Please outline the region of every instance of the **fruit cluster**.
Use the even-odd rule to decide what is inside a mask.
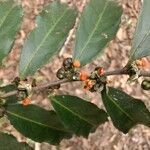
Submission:
[[[107,83],[106,80],[106,76],[104,74],[104,69],[101,67],[96,67],[94,71],[93,71],[89,77],[89,79],[84,83],[86,83],[84,88],[87,89],[89,89],[89,91],[94,92],[98,91],[101,92],[106,84]]]
[[[66,58],[63,62],[63,63],[62,67],[58,70],[56,75],[57,75],[58,78],[62,80],[63,79],[67,79],[75,81],[77,80],[85,82],[84,83],[84,89],[88,90],[92,92],[101,91],[106,83],[106,77],[104,75],[104,69],[101,67],[96,67],[94,71],[89,75],[86,71],[82,71],[81,69],[81,71],[78,69],[76,68],[80,68],[80,62],[77,60],[73,61],[72,58]]]
[[[66,58],[63,62],[63,64],[61,68],[57,71],[56,75],[60,80],[65,79],[72,80],[76,81],[74,80],[79,80],[79,71],[78,73],[77,68],[81,67],[80,66],[80,62],[76,60],[74,62],[72,58]]]

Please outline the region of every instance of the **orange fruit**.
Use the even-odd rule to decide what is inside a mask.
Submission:
[[[81,71],[80,74],[80,80],[83,81],[84,81],[88,79],[88,73],[85,71]]]
[[[73,65],[75,68],[79,68],[81,65],[79,60],[75,60],[73,61]]]
[[[85,86],[86,84],[87,89],[91,89],[93,87],[94,83],[92,80],[87,79],[85,82]]]
[[[22,105],[25,106],[29,105],[31,103],[31,99],[27,97],[23,100],[22,101]]]

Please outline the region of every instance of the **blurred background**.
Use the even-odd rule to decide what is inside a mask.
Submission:
[[[38,150],[150,150],[150,129],[142,125],[138,125],[131,129],[129,133],[125,135],[118,131],[113,125],[111,121],[110,121],[98,127],[95,133],[90,134],[89,138],[87,139],[80,137],[75,136],[71,139],[62,141],[59,146],[52,146],[46,143],[35,143],[35,149]],[[118,0],[118,3],[122,6],[123,10],[122,22],[121,23],[120,28],[114,40],[110,42],[108,46],[105,50],[103,55],[99,57],[89,65],[85,66],[85,70],[89,71],[93,70],[97,66],[101,66],[105,68],[105,70],[112,70],[123,67],[127,63],[128,59],[129,52],[131,48],[131,44],[137,21],[140,8],[141,8],[141,0]],[[18,74],[18,65],[20,54],[21,49],[24,42],[29,32],[33,30],[36,25],[34,21],[36,16],[44,6],[51,2],[53,0],[17,0],[17,2],[21,3],[24,9],[24,17],[21,29],[16,37],[16,40],[12,51],[6,59],[4,68],[0,70],[0,80],[2,80],[4,84],[10,83]],[[70,32],[69,36],[64,46],[60,51],[59,54],[52,59],[49,64],[46,65],[33,76],[38,79],[39,82],[45,83],[57,80],[56,75],[57,70],[61,67],[63,59],[72,56],[72,49],[74,45],[75,33],[77,25]],[[143,100],[149,109],[150,107],[150,93],[146,92],[141,89],[140,85],[142,78],[139,79],[137,83],[131,84],[126,83],[128,77],[122,75],[118,76],[110,76],[109,78],[110,82],[109,85],[121,89],[135,97]],[[69,83],[61,86],[60,90],[56,91],[57,94],[67,94],[76,95],[81,97],[96,104],[101,108],[103,108],[103,106],[100,95],[96,93],[84,92],[82,83]],[[33,95],[32,102],[38,105],[47,109],[52,109],[46,95],[42,93],[37,94]],[[16,136],[19,141],[26,141],[30,144],[34,146],[33,142],[19,134],[13,127],[6,122],[0,126],[0,130],[6,130],[12,134]],[[71,7],[76,7],[80,13],[81,13],[88,0],[60,0],[61,2],[66,3]],[[148,66],[150,66],[150,59],[147,57]],[[142,68],[146,70],[150,68]]]

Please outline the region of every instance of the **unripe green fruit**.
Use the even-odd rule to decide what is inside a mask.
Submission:
[[[62,79],[66,78],[65,77],[65,69],[64,68],[60,68],[57,72],[56,74],[57,78]]]
[[[142,85],[141,83],[141,87],[145,90],[150,90],[150,80],[145,80],[147,79],[143,80]]]
[[[67,58],[63,61],[63,65],[65,69],[71,69],[72,67],[72,62],[73,64],[72,58]]]

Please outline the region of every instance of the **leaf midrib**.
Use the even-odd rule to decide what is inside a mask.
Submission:
[[[26,71],[28,67],[31,63],[34,58],[37,54],[43,44],[51,33],[59,23],[61,20],[66,14],[69,10],[70,9],[66,9],[62,15],[56,22],[53,26],[53,27],[49,29],[49,30],[39,45],[36,49],[32,56],[31,56],[29,61],[26,65],[26,66],[23,70],[21,74],[22,74],[23,76]]]
[[[122,111],[131,121],[135,122],[135,120],[133,120],[131,116],[127,114],[127,112],[122,109],[118,104],[114,102],[112,97],[111,97],[107,94],[108,97],[114,105],[117,105],[115,106],[121,110],[119,111]]]
[[[93,30],[86,43],[85,42],[85,46],[81,49],[80,55],[77,55],[80,57],[77,59],[80,59],[82,55],[84,50],[89,43],[90,43],[90,41],[92,38],[94,34],[98,27],[98,26],[100,23],[105,11],[108,5],[109,1],[108,0],[105,4],[105,6],[102,12],[99,16],[98,18],[99,18],[96,24],[94,29]]]
[[[82,120],[95,127],[97,125],[95,125],[87,120],[83,118],[76,113],[66,107],[53,98],[52,99],[53,101],[59,105],[64,108],[68,111],[72,113],[72,114],[76,116]]]
[[[11,112],[7,110],[7,114],[8,112],[9,114],[19,118],[26,121],[31,122],[35,124],[39,124],[37,125],[45,127],[52,129],[65,132],[67,131],[56,128],[52,127],[54,126],[49,126],[45,124],[35,121],[25,117],[19,115],[15,113]]]
[[[8,10],[6,14],[3,18],[0,24],[0,29],[4,23],[11,12],[15,7],[13,4],[12,7]]]

